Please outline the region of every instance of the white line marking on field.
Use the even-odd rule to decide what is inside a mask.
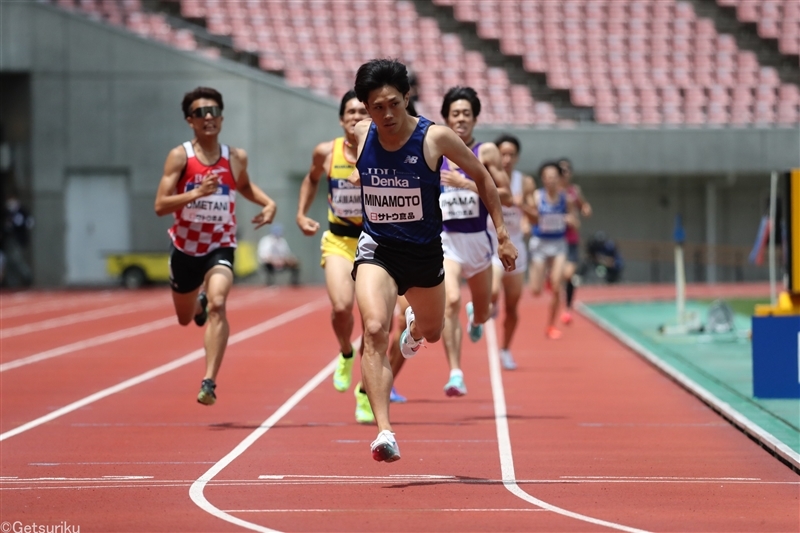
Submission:
[[[105,334],[99,336],[65,345],[0,364],[0,373],[23,366],[93,347],[152,332],[176,324],[177,320],[174,315],[155,321]],[[263,300],[264,294],[259,292],[231,303],[228,309],[233,310],[242,308],[251,303]]]
[[[205,349],[198,349],[180,358],[93,394],[9,431],[0,434],[0,442],[51,421],[85,406],[186,365],[205,356]],[[327,296],[305,304],[238,333],[230,337],[228,343],[229,347],[292,321],[314,311],[328,302]]]
[[[157,307],[164,307],[164,301],[149,301],[151,302],[131,303],[125,303],[105,308],[82,312],[42,321],[4,329],[0,329],[0,339],[4,339],[26,334],[34,333],[47,330],[88,321],[97,320],[124,314],[135,313],[140,311]]]
[[[776,437],[742,414],[732,406],[718,397],[689,377],[661,359],[648,349],[619,328],[603,318],[588,306],[578,301],[577,308],[579,312],[591,320],[601,328],[612,335],[623,344],[635,352],[694,395],[733,425],[765,446],[787,461],[796,468],[800,467],[800,454]]]
[[[0,373],[9,370],[74,352],[144,334],[152,332],[170,326],[174,325],[178,322],[175,317],[162,318],[162,319],[136,326],[65,345],[25,357],[0,364]]]
[[[355,509],[262,509],[258,510],[246,509],[225,510],[226,513],[306,513],[310,512],[315,513],[361,513],[370,512],[374,513],[395,512],[403,513],[416,512],[541,512],[545,509],[521,508],[498,508],[494,509],[488,508],[416,508],[412,509],[406,508],[374,508],[370,509],[360,508]]]
[[[495,418],[502,477],[504,486],[514,495],[530,503],[555,513],[582,521],[630,533],[645,533],[643,530],[587,516],[561,508],[529,495],[518,486],[515,475],[505,399],[494,320],[490,319],[486,324],[485,330],[491,383],[494,402]]]
[[[337,356],[289,398],[286,402],[230,452],[193,483],[189,491],[190,496],[193,502],[206,512],[218,518],[244,528],[264,533],[281,533],[275,530],[243,520],[217,508],[207,500],[203,492],[206,485],[220,472],[244,452],[322,382],[332,374],[338,362]]]

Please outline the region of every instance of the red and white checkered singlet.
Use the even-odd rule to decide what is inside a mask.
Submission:
[[[203,256],[220,247],[236,247],[236,219],[235,215],[236,185],[230,162],[230,148],[226,145],[220,145],[221,156],[213,165],[206,165],[199,161],[190,142],[185,142],[183,146],[187,155],[187,165],[177,185],[177,194],[181,194],[199,186],[206,174],[213,173],[219,177],[219,185],[215,193],[195,200],[174,213],[175,221],[173,225],[168,231],[174,245],[177,249],[190,256]]]

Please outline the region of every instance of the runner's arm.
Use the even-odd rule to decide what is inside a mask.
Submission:
[[[510,188],[510,180],[508,175],[502,167],[501,158],[498,148],[494,143],[484,143],[480,146],[479,157],[489,172],[495,184],[502,205],[509,206],[514,205],[514,200]]]
[[[536,225],[538,221],[538,211],[535,192],[536,190],[534,179],[530,176],[523,176],[523,187],[522,202],[520,206],[528,220],[532,225]]]
[[[181,145],[170,151],[165,162],[163,174],[157,190],[154,207],[156,214],[160,216],[176,212],[194,200],[213,193],[217,189],[218,179],[214,174],[206,174],[200,186],[181,194],[176,194],[176,189],[187,160],[185,151]]]
[[[314,235],[319,228],[319,223],[306,215],[317,193],[320,180],[322,176],[326,171],[325,167],[325,163],[328,157],[332,153],[333,145],[332,141],[316,145],[312,155],[312,163],[308,172],[302,181],[299,195],[298,206],[296,217],[296,223],[305,235]]]

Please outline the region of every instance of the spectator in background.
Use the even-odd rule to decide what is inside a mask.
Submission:
[[[621,273],[624,267],[624,263],[615,242],[611,239],[602,231],[597,231],[587,245],[587,251],[589,256],[589,260],[598,277],[609,283],[615,283],[619,281]]]
[[[287,269],[291,270],[291,284],[295,286],[299,285],[299,276],[300,268],[298,259],[292,253],[288,243],[283,236],[283,228],[281,224],[277,223],[272,226],[270,234],[266,235],[259,240],[258,251],[258,258],[260,263],[264,266],[267,278],[266,285],[272,285],[274,281],[274,276],[276,272]]]
[[[11,193],[6,200],[5,205],[3,232],[3,240],[4,274],[2,278],[6,286],[13,287],[29,287],[32,282],[32,272],[25,257],[25,252],[28,246],[30,238],[30,231],[34,225],[34,220],[15,194]]]

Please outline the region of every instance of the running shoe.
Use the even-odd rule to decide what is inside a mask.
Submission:
[[[376,421],[367,394],[360,392],[360,384],[355,389],[356,406],[355,413],[355,418],[358,423],[365,424],[372,424]]]
[[[407,326],[401,335],[400,342],[400,346],[403,357],[407,359],[414,356],[423,344],[423,339],[418,340],[414,340],[410,333],[410,324],[415,321],[415,316],[411,307],[410,306],[406,308],[405,314],[406,324]]]
[[[197,402],[209,406],[214,404],[216,400],[216,396],[215,391],[216,385],[213,379],[204,379],[201,383],[201,387],[197,397]]]
[[[206,293],[203,291],[201,291],[198,296],[198,300],[200,304],[202,311],[198,314],[194,316],[194,321],[197,326],[202,326],[206,323],[208,316],[208,301]]]
[[[387,462],[387,463],[396,461],[401,458],[399,448],[393,433],[387,430],[384,430],[379,433],[377,439],[371,443],[371,451],[374,460]]]
[[[468,302],[466,305],[466,309],[468,317],[468,331],[469,337],[472,342],[476,342],[480,340],[483,334],[483,325],[473,325],[474,311],[473,302]]]
[[[561,338],[562,334],[562,332],[555,327],[551,326],[547,328],[546,333],[546,337],[549,339],[553,340],[557,340]]]
[[[452,397],[459,397],[463,396],[467,394],[467,390],[462,376],[451,376],[444,388],[445,396]]]
[[[506,370],[516,370],[517,366],[510,351],[505,349],[500,349],[500,360],[502,368]]]
[[[393,403],[405,403],[408,399],[404,396],[403,396],[396,391],[395,387],[392,387],[390,395],[390,402]]]
[[[568,311],[564,311],[566,312],[563,312],[560,318],[561,322],[566,325],[570,325],[573,320],[572,314]]]
[[[351,384],[352,376],[352,370],[354,358],[354,351],[351,347],[351,357],[346,359],[340,351],[336,369],[333,374],[333,385],[336,390],[340,392],[344,392],[348,390]]]

